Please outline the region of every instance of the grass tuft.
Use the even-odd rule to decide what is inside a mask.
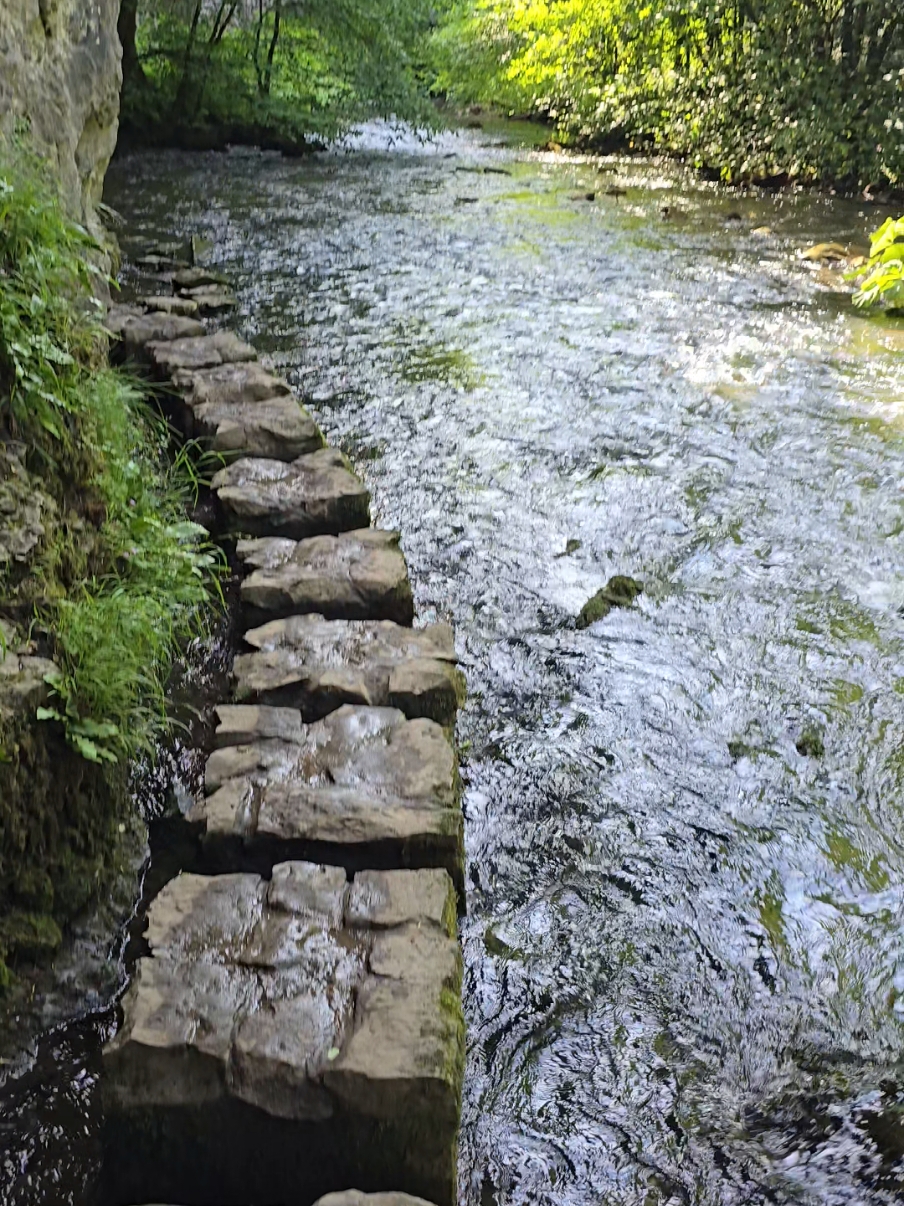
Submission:
[[[182,461],[171,462],[168,430],[136,382],[107,366],[101,327],[102,310],[90,291],[100,278],[101,250],[82,228],[66,219],[55,192],[33,164],[0,166],[0,440],[13,439],[25,445],[27,467],[57,504],[57,515],[25,583],[0,583],[0,605],[29,603],[59,672],[49,678],[53,698],[37,717],[61,722],[72,746],[88,760],[116,762],[152,748],[168,725],[165,688],[172,662],[185,642],[203,633],[210,605],[217,601],[222,560],[203,529],[185,519],[195,486]]]

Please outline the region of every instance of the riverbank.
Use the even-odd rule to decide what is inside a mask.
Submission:
[[[4,240],[0,270],[0,504],[0,989],[9,994],[18,978],[26,992],[31,966],[54,960],[67,925],[135,868],[135,831],[128,782],[130,761],[152,753],[167,728],[167,682],[173,661],[183,643],[205,632],[207,609],[216,600],[216,557],[205,544],[203,530],[188,521],[189,483],[168,461],[168,434],[132,378],[107,365],[102,305],[93,295],[106,289],[103,250],[63,212],[54,184],[33,161],[21,158],[2,167],[0,201]]]

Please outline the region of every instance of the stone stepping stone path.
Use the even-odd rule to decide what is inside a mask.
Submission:
[[[445,871],[363,871],[349,882],[340,868],[290,861],[275,866],[268,881],[250,873],[206,877],[184,873],[164,888],[149,909],[146,937],[149,955],[139,960],[123,1003],[123,1024],[103,1054],[107,1139],[127,1155],[110,1168],[107,1200],[201,1200],[303,1203],[336,1186],[398,1184],[445,1206],[455,1201],[451,1154],[456,1136],[462,1073],[461,952],[455,937],[455,892]]]
[[[399,546],[399,533],[362,529],[331,536],[320,536],[298,541],[275,537],[239,541],[236,552],[248,575],[242,582],[240,590],[245,619],[251,626],[300,614],[316,613],[328,619],[359,620],[371,619],[390,620],[401,625],[411,625],[414,616],[413,599],[405,560]]]
[[[255,349],[230,331],[209,329],[198,319],[235,303],[225,277],[202,268],[182,268],[169,275],[175,292],[111,310],[107,323],[121,357],[136,363],[163,388],[162,407],[176,430],[222,459],[211,484],[220,532],[236,540],[244,640],[233,666],[233,699],[222,702],[203,792],[185,818],[197,852],[195,864],[165,887],[149,907],[145,950],[123,1001],[123,1025],[104,1050],[105,1206],[147,1201],[245,1206],[262,1202],[333,1206],[452,1206],[456,1199],[456,1155],[464,1056],[460,952],[454,929],[463,901],[463,826],[453,725],[465,691],[448,625],[413,628],[413,595],[398,534],[370,528],[370,495],[343,453],[327,447],[317,425],[286,382],[260,364]]]

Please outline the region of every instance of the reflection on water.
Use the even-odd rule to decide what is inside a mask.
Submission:
[[[901,1198],[904,1143],[904,746],[902,328],[869,324],[795,259],[799,248],[822,239],[862,239],[885,215],[831,199],[732,196],[655,166],[616,160],[583,163],[501,147],[485,134],[387,147],[372,133],[351,149],[299,163],[261,155],[151,156],[118,164],[108,195],[137,239],[179,227],[209,236],[240,289],[240,326],[306,394],[329,436],[349,449],[374,491],[378,521],[401,528],[421,619],[452,618],[472,693],[462,720],[470,897],[463,933],[470,1048],[462,1142],[462,1195],[467,1204],[602,1203],[610,1206],[759,1203],[881,1204]],[[581,605],[616,573],[643,581],[644,594],[583,632],[573,626]]]

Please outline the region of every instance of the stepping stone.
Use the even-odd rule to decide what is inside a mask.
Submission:
[[[241,455],[291,461],[323,447],[323,436],[313,419],[292,395],[288,385],[251,360],[255,350],[229,333],[222,332],[215,336],[156,345],[148,352],[162,373],[180,360],[221,358],[221,364],[195,372],[180,369],[170,372],[179,394],[167,400],[166,409],[174,425],[188,437],[202,439],[215,451],[230,456]]]
[[[463,843],[456,755],[449,734],[434,722],[425,719],[407,720],[398,709],[344,707],[314,725],[294,727],[286,709],[244,708],[219,707],[218,749],[208,759],[205,775],[206,798],[191,809],[187,821],[200,832],[202,868],[219,871],[265,870],[288,858],[310,858],[356,870],[369,867],[444,867],[462,889]]]
[[[309,1202],[350,1182],[418,1194],[443,1206],[455,1206],[455,1164],[464,1058],[460,950],[454,937],[455,903],[452,883],[442,870],[359,873],[349,885],[342,870],[300,862],[277,864],[268,882],[251,873],[208,877],[182,873],[151,904],[146,935],[149,954],[139,960],[122,1004],[123,1024],[104,1050],[102,1086],[105,1121],[103,1201]],[[410,1206],[394,1194],[366,1206]]]
[[[405,559],[399,547],[399,533],[364,529],[333,536],[321,536],[297,542],[277,537],[238,541],[237,552],[246,569],[254,571],[241,583],[241,598],[247,623],[253,625],[295,614],[317,613],[329,619],[388,619],[407,626],[413,622],[413,599]]]
[[[299,709],[307,722],[318,719],[345,703],[399,708],[409,718],[425,717],[450,726],[465,695],[464,677],[457,668],[452,629],[441,623],[418,629],[405,628],[390,622],[329,621],[318,615],[305,615],[274,621],[247,633],[244,640],[257,652],[237,656],[233,669],[238,700]]]
[[[287,463],[273,459],[244,458],[217,473],[212,481],[228,527],[251,536],[280,536],[298,540],[317,535],[334,534],[369,526],[369,492],[353,472],[347,458],[337,450],[326,448]]]
[[[257,353],[253,347],[229,331],[218,331],[212,334],[149,345],[147,351],[151,364],[164,377],[170,377],[180,371],[195,371],[219,367],[226,364],[257,361]]]
[[[173,275],[173,283],[176,288],[182,290],[193,290],[220,286],[225,287],[229,285],[229,280],[225,275],[215,270],[200,267],[182,268]]]
[[[168,296],[154,296],[141,299],[143,304],[150,311],[192,317],[196,317],[199,312],[199,307],[193,300]]]
[[[211,286],[187,290],[183,289],[178,292],[180,297],[189,299],[198,305],[199,311],[202,315],[213,316],[236,308],[238,304],[235,294],[228,288],[221,286]]]
[[[138,315],[120,308],[108,314],[106,325],[108,330],[121,341],[122,349],[126,355],[136,359],[143,359],[147,344],[203,335],[204,327],[196,318],[153,312]]]
[[[160,274],[189,267],[186,259],[166,254],[150,253],[138,257],[135,261],[136,266],[154,273]]]
[[[291,387],[283,380],[272,375],[254,360],[244,357],[239,361],[222,361],[217,365],[197,371],[180,370],[173,374],[173,384],[191,408],[209,402],[228,404],[253,402],[291,395]],[[220,347],[226,348],[226,341],[221,341]]]
[[[380,1193],[367,1194],[357,1190],[348,1190],[323,1196],[314,1206],[433,1206],[422,1199],[414,1198],[405,1194],[393,1191]]]

